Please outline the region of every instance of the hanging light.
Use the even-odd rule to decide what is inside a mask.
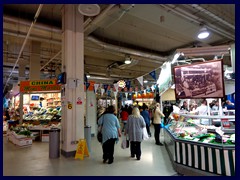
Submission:
[[[126,57],[125,60],[125,64],[131,64],[131,58],[130,57]]]
[[[204,39],[208,37],[210,33],[208,31],[206,27],[202,27],[199,32],[198,35],[199,40],[200,39]]]

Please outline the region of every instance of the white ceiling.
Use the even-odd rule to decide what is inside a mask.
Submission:
[[[131,80],[143,75],[147,79],[151,80],[152,77],[145,75],[157,68],[157,76],[160,72],[160,66],[169,59],[176,49],[183,48],[209,47],[223,45],[230,45],[235,42],[235,4],[229,4],[137,4],[133,5],[129,4],[119,4],[115,5],[101,4],[101,11],[99,15],[95,17],[84,17],[85,23],[85,34],[84,50],[85,72],[90,73],[92,78],[96,81],[112,83],[115,80],[122,78]],[[32,40],[41,42],[41,51],[40,55],[42,63],[42,67],[46,63],[61,50],[61,10],[64,4],[44,4],[24,49],[19,62],[13,70],[13,68],[31,23],[40,4],[3,4],[3,11],[3,81],[4,85],[9,78],[8,87],[19,81],[18,70],[18,64],[25,64],[25,79],[28,78],[31,49],[31,44]],[[54,72],[47,75],[42,73],[42,78],[48,78],[57,74],[61,68],[61,53],[52,61]],[[200,28],[200,25],[204,25],[210,30],[211,34],[209,38],[205,40],[198,40],[196,36]],[[136,61],[134,65],[122,66],[126,55],[131,55],[129,56]],[[224,64],[231,65],[230,57],[227,53],[224,57]],[[214,51],[212,56],[203,57],[207,60],[211,60],[215,56]],[[93,22],[96,21],[95,25],[86,26],[89,21]],[[113,68],[109,66],[115,63],[121,66]],[[12,78],[8,77],[12,71]]]

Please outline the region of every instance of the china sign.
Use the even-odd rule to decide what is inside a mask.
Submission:
[[[57,80],[55,79],[50,79],[48,80],[41,80],[25,81],[21,81],[20,84],[20,92],[32,92],[49,91],[60,91],[62,86],[57,84]]]

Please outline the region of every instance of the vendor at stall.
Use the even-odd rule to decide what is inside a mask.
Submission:
[[[201,116],[201,115],[203,116],[208,115],[208,109],[207,102],[204,98],[204,100],[202,100],[201,105],[198,107],[197,108],[195,112],[196,114]],[[209,125],[209,119],[201,118],[200,119],[200,124],[207,125]]]
[[[10,120],[10,117],[8,108],[6,108],[3,115],[3,120],[5,121]]]

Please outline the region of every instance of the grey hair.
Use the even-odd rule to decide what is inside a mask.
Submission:
[[[134,107],[132,111],[132,116],[136,118],[139,118],[141,116],[140,113],[139,108],[138,107]]]

